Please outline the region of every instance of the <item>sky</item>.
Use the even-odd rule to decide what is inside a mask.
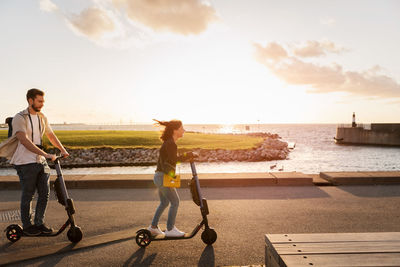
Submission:
[[[400,105],[400,1],[336,0],[273,1],[263,0],[215,0],[209,1],[184,0],[0,0],[0,121],[27,107],[26,91],[32,87],[44,90],[46,103],[43,111],[52,123],[112,123],[133,124],[152,123],[152,119],[164,120],[179,119],[187,124],[284,123],[350,123],[354,111],[358,122],[368,123],[385,122],[399,123]]]

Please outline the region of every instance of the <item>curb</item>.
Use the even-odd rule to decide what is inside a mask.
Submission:
[[[383,185],[400,184],[400,171],[386,171],[382,172],[321,172],[320,177],[325,179],[334,185]]]
[[[286,173],[214,173],[198,174],[200,181],[202,187],[240,187],[263,186],[314,186],[313,178],[309,175],[298,172],[288,172]],[[153,178],[153,174],[125,174],[117,175],[64,175],[66,186],[70,189],[98,189],[137,188],[154,188]],[[17,176],[0,176],[0,189],[20,189],[19,180]],[[181,174],[181,188],[188,188],[191,178],[191,174]],[[54,183],[55,176],[51,176],[51,183]]]

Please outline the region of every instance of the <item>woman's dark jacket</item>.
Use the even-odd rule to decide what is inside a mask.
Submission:
[[[181,160],[181,157],[178,157],[177,152],[177,146],[172,138],[167,140],[165,140],[160,149],[156,172],[159,171],[174,177],[175,176],[176,164],[178,160]]]

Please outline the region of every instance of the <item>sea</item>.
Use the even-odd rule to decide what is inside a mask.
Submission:
[[[184,125],[186,131],[190,131],[206,133],[229,133],[238,134],[254,132],[267,132],[280,135],[281,140],[294,145],[287,159],[283,160],[256,162],[232,162],[210,163],[196,163],[197,173],[230,173],[253,172],[301,172],[309,174],[317,174],[321,172],[342,171],[400,171],[400,147],[392,147],[340,145],[335,144],[334,139],[338,125],[334,124],[253,124],[219,125],[197,124],[195,125]],[[63,174],[153,174],[156,166],[128,166],[126,167],[99,167],[63,169]],[[52,125],[54,130],[110,130],[159,131],[160,129],[152,125],[99,125],[71,124],[63,125]],[[177,166],[177,173],[191,173],[189,164],[184,163]],[[13,168],[0,169],[0,176],[17,174]]]

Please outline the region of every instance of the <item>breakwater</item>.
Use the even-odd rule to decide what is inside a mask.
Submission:
[[[135,148],[117,148],[104,147],[100,148],[80,149],[67,149],[71,156],[63,160],[63,167],[88,167],[123,166],[146,166],[155,165],[158,159],[159,149]],[[232,161],[247,162],[253,162],[277,160],[282,160],[288,158],[289,151],[287,142],[281,141],[277,134],[263,133],[250,133],[250,135],[262,137],[263,141],[256,147],[249,149],[230,150],[222,149],[204,149],[198,148],[189,150],[198,155],[195,162],[228,162]],[[11,167],[4,158],[0,158],[0,167]],[[49,153],[56,153],[52,149]],[[179,150],[179,152],[184,152],[188,150]]]
[[[368,129],[363,125],[351,126],[353,127],[345,126],[339,126],[337,129],[336,135],[334,139],[337,144],[344,144],[367,145],[394,146],[400,146],[400,124],[392,124],[376,123],[370,125],[370,129]]]

